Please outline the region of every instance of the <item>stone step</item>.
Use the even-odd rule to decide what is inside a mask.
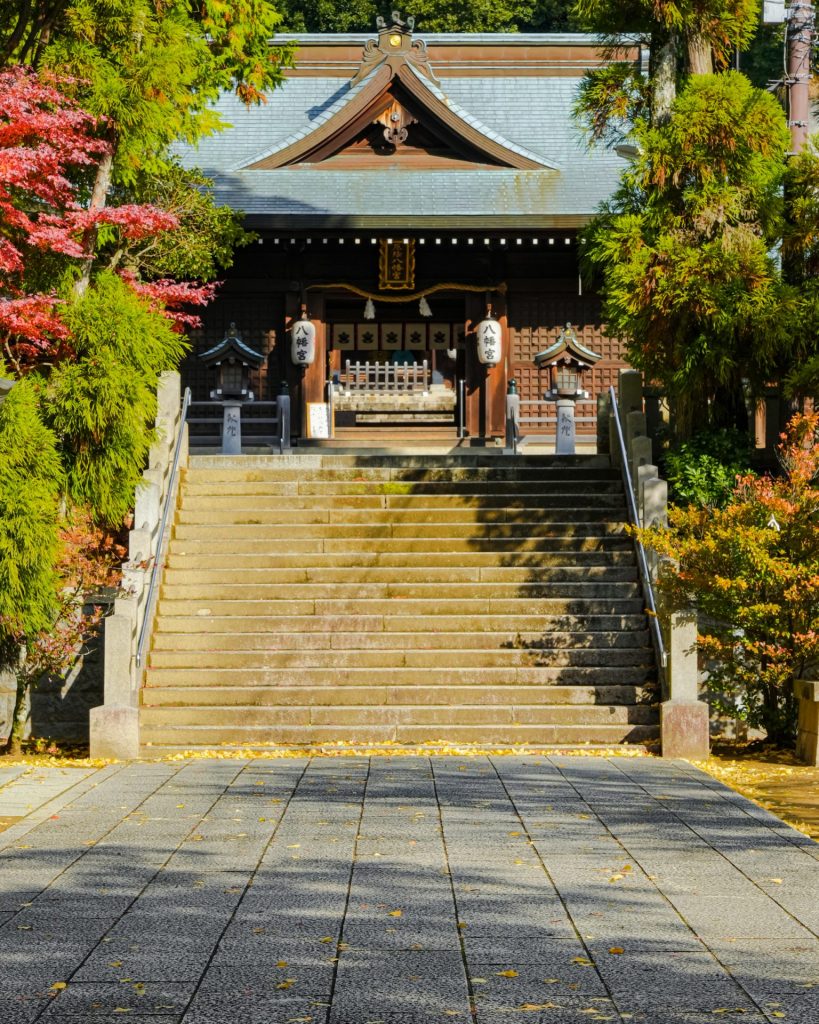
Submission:
[[[390,592],[389,596],[373,596],[378,584],[370,584],[346,597],[338,591],[341,585],[322,588],[322,584],[303,584],[302,589],[309,586],[319,589],[297,598],[250,599],[244,586],[237,588],[241,595],[231,599],[218,592],[202,597],[189,597],[163,590],[159,613],[163,615],[316,615],[381,613],[390,616],[420,612],[424,614],[503,615],[570,612],[633,613],[644,608],[637,584],[566,584],[539,585],[516,584],[506,589],[511,593],[498,593],[503,584],[467,584],[464,593],[458,593],[459,584],[450,584],[447,594],[442,596],[440,584],[411,584],[399,591],[400,584],[383,584]]]
[[[638,705],[584,706],[562,705],[412,705],[408,706],[390,705],[375,706],[367,704],[330,706],[317,705],[272,707],[253,705],[237,705],[232,708],[244,730],[253,727],[268,729],[284,726],[345,727],[403,725],[419,727],[466,726],[483,725],[487,726],[585,724],[592,725],[654,725],[658,714],[654,708]],[[224,725],[225,708],[221,706],[143,706],[140,710],[140,720],[144,727],[207,726],[219,728]]]
[[[220,726],[150,725],[146,723],[141,731],[147,754],[187,750],[266,746],[298,747],[337,743],[342,738],[347,744],[373,745],[387,743],[420,744],[424,743],[479,744],[498,746],[535,746],[640,744],[655,741],[659,735],[659,725],[605,724],[590,725],[585,723],[555,725],[539,724],[439,725],[365,725],[359,724],[319,726],[279,726],[275,728],[224,724]]]
[[[308,476],[301,479],[287,480],[273,480],[266,483],[264,494],[268,496],[295,496],[402,495],[416,497],[430,495],[477,497],[484,496],[496,496],[500,487],[510,495],[530,495],[547,496],[562,493],[576,498],[585,495],[597,495],[597,486],[591,486],[575,491],[561,489],[557,483],[550,481],[494,481],[490,480],[462,481],[444,479],[438,480],[400,481],[355,480],[349,481],[317,481]],[[210,494],[200,494],[196,496],[206,498],[218,495],[220,485],[216,483]],[[237,497],[253,498],[259,495],[238,495]],[[604,490],[605,495],[616,497],[616,492],[610,495],[608,490]],[[187,490],[187,480],[183,486]]]
[[[345,539],[330,536],[296,539],[286,537],[271,528],[267,539],[259,539],[243,530],[235,532],[220,527],[218,551],[214,547],[213,538],[202,529],[183,528],[170,547],[170,557],[181,556],[193,558],[206,555],[205,564],[216,558],[268,557],[274,560],[292,558],[300,566],[306,554],[314,554],[323,558],[362,557],[376,560],[374,564],[397,564],[390,559],[403,558],[426,565],[425,558],[436,564],[492,564],[481,562],[470,562],[465,559],[494,558],[503,559],[503,564],[515,564],[513,559],[533,559],[542,556],[575,558],[586,552],[617,552],[617,557],[633,558],[633,541],[624,533],[599,533],[587,535],[543,537],[531,539],[488,539],[463,537],[369,538],[365,549]]]
[[[639,705],[649,712],[645,720],[651,722],[656,714],[651,690],[641,686],[627,685],[597,686],[512,686],[496,687],[439,685],[397,686],[387,685],[331,687],[312,687],[295,684],[270,687],[195,686],[175,687],[148,687],[141,692],[142,706],[158,707],[240,707],[385,706],[414,707],[421,705],[482,706],[490,710],[497,705],[514,707],[569,705],[575,708]]]
[[[228,501],[233,491],[223,489],[224,485],[215,484],[213,490],[199,492],[186,485],[183,491],[184,498],[191,503],[228,503],[237,507],[247,507],[248,503],[269,506],[285,506],[289,509],[328,510],[336,516],[349,509],[366,510],[400,509],[477,508],[481,509],[506,508],[515,509],[528,508],[534,510],[550,507],[557,496],[563,503],[570,498],[569,504],[586,505],[596,502],[597,488],[572,491],[564,488],[553,493],[522,493],[510,496],[486,494],[408,494],[374,493],[370,494],[272,495],[264,485],[255,485],[259,490],[236,495],[234,501]],[[599,492],[620,507],[622,503],[622,493],[603,490]]]
[[[431,632],[426,630],[401,633],[368,631],[346,632],[328,627],[324,632],[298,632],[286,628],[286,624],[296,620],[269,620],[262,618],[249,621],[263,627],[272,622],[284,627],[279,632],[268,630],[241,632],[235,619],[217,620],[212,625],[227,623],[225,629],[202,632],[186,626],[188,619],[174,620],[182,623],[181,631],[160,630],[154,634],[152,647],[154,651],[290,651],[403,650],[463,650],[467,641],[471,650],[483,649],[559,652],[578,648],[588,652],[601,649],[607,651],[647,647],[650,643],[650,636],[643,617],[636,617],[632,620],[620,619],[621,631],[604,630],[568,632],[557,629],[517,634],[485,632]]]
[[[176,521],[181,525],[277,525],[295,532],[295,537],[320,537],[328,534],[337,537],[417,537],[422,530],[436,537],[445,536],[450,529],[461,532],[461,536],[513,536],[532,537],[558,523],[605,523],[615,521],[621,527],[622,518],[617,518],[614,510],[602,506],[595,508],[511,509],[441,509],[430,512],[409,510],[385,515],[349,512],[340,520],[316,512],[314,522],[309,521],[312,513],[289,512],[285,509],[219,509],[181,508]]]
[[[491,466],[445,467],[420,469],[401,465],[326,467],[306,467],[298,465],[286,465],[279,468],[218,471],[190,469],[183,472],[183,486],[188,494],[215,494],[217,484],[219,492],[233,494],[257,494],[271,483],[304,480],[307,476],[316,481],[361,482],[367,480],[384,483],[391,480],[412,483],[450,482],[509,481],[520,483],[531,481],[539,485],[547,484],[558,490],[573,490],[579,487],[601,487],[605,490],[619,489],[622,485],[619,471],[608,469],[591,470],[587,469],[528,467],[507,466],[502,460],[495,460]]]
[[[479,550],[496,541],[510,545],[516,540],[522,548],[527,548],[536,540],[558,539],[562,545],[569,538],[595,538],[607,536],[626,537],[623,521],[614,517],[585,521],[581,515],[571,520],[564,518],[530,524],[425,524],[421,532],[417,524],[388,523],[374,526],[337,524],[288,525],[286,532],[280,524],[259,522],[229,523],[176,523],[173,533],[174,538],[216,541],[284,539],[284,535],[295,540],[325,538],[327,542],[357,540],[373,541],[395,539],[408,542],[426,543],[432,540],[462,539],[472,544]]]
[[[640,631],[646,629],[646,621],[641,602],[632,602],[632,607],[621,613],[597,614],[584,611],[541,615],[432,615],[418,614],[386,616],[382,614],[321,616],[312,614],[273,616],[269,615],[165,615],[157,617],[153,635],[186,633],[190,635],[236,633],[317,637],[361,633],[389,637],[395,633],[415,633],[432,637],[436,634],[470,634],[473,646],[477,645],[476,637],[481,633],[494,634],[503,633],[510,642],[515,642],[516,637],[548,636],[550,630],[601,631],[615,630]]]
[[[653,666],[633,666],[556,666],[485,668],[448,667],[444,668],[357,668],[331,667],[293,670],[286,668],[149,668],[146,678],[146,687],[184,686],[269,686],[294,684],[314,686],[387,685],[421,685],[444,684],[499,686],[515,684],[547,686],[556,683],[564,685],[626,685],[641,686],[654,680]]]
[[[501,450],[493,448],[465,447],[454,451],[415,454],[406,452],[393,452],[323,451],[316,449],[298,449],[283,455],[276,454],[230,455],[212,454],[192,456],[185,472],[192,474],[201,472],[242,474],[267,470],[275,472],[295,467],[311,473],[324,468],[339,469],[347,467],[362,468],[396,468],[403,471],[414,469],[426,473],[439,469],[451,472],[471,468],[500,468],[504,470],[550,469],[568,473],[587,472],[617,478],[620,470],[612,469],[607,456],[580,454],[573,456],[558,456],[548,453],[507,455]]]
[[[414,482],[400,477],[390,483],[389,471],[384,470],[384,480],[370,474],[359,479],[353,471],[338,479],[339,483],[361,483],[367,481],[380,483],[382,490],[371,493],[337,493],[331,490],[324,493],[300,496],[303,501],[344,503],[349,501],[388,497],[395,499],[424,500],[430,503],[484,500],[504,501],[505,495],[484,491],[477,493],[451,491],[442,484],[439,490],[430,493],[416,492]],[[188,477],[183,484],[184,493],[198,499],[222,495],[245,498],[276,493],[275,489],[279,484],[303,481],[304,475],[294,470],[273,479],[255,480],[252,473],[247,475],[252,479],[230,480],[201,480],[197,477]],[[564,479],[558,475],[548,478],[531,479],[532,486],[518,491],[516,495],[535,497],[548,496],[552,493],[579,495],[594,493],[615,494],[622,493],[622,485],[619,480],[595,479]],[[503,476],[493,482],[494,491],[502,489],[503,483],[512,482]],[[462,483],[470,483],[468,479],[462,476],[455,479]],[[486,481],[488,477],[476,477],[476,480]],[[524,483],[518,476],[514,482]],[[431,483],[427,480],[420,483]]]
[[[407,507],[401,508],[353,509],[293,509],[275,497],[266,501],[256,496],[234,501],[221,497],[203,497],[188,503],[178,516],[178,522],[236,522],[255,521],[288,524],[334,524],[431,523],[436,524],[459,523],[537,523],[567,514],[593,514],[593,518],[623,509],[622,496],[601,495],[579,499],[568,496],[559,496],[543,499],[539,507],[486,507],[479,505],[463,505],[441,508]]]
[[[243,650],[152,650],[149,659],[149,669],[175,668],[234,669],[262,670],[284,668],[296,669],[371,668],[430,668],[443,670],[449,666],[459,669],[475,668],[558,667],[624,667],[635,666],[650,668],[653,664],[653,648],[647,647],[609,650],[601,648],[556,650],[552,649],[500,649],[496,650],[474,649],[324,649],[295,651]]]
[[[214,584],[225,588],[238,586],[251,589],[253,597],[276,596],[270,589],[288,585],[321,584],[360,585],[369,583],[395,585],[436,583],[443,584],[549,584],[561,582],[584,583],[599,583],[636,582],[638,569],[633,565],[573,565],[564,563],[559,565],[451,567],[367,566],[322,566],[311,568],[260,567],[184,568],[169,567],[164,576],[166,587],[191,586],[202,584]],[[299,596],[297,590],[290,590],[294,596]]]
[[[188,585],[171,583],[163,585],[160,592],[163,602],[195,601],[202,607],[209,607],[214,595],[221,602],[232,600],[239,601],[251,594],[256,601],[282,600],[291,595],[294,601],[374,602],[414,600],[429,600],[440,606],[442,601],[462,601],[466,610],[472,602],[512,600],[530,601],[577,597],[582,599],[635,597],[640,593],[638,585],[621,582],[610,583],[572,582],[516,583],[387,583],[366,582],[362,583],[287,583],[258,584],[252,587],[242,584],[217,585],[213,584]]]
[[[349,551],[284,553],[247,552],[234,550],[211,553],[207,548],[190,551],[189,545],[175,541],[166,558],[166,580],[173,579],[175,573],[184,573],[187,579],[200,581],[207,576],[223,576],[219,570],[229,570],[234,575],[250,579],[259,578],[260,573],[292,571],[325,578],[327,572],[357,571],[369,578],[390,574],[406,580],[415,574],[444,578],[477,579],[480,572],[504,572],[504,578],[512,579],[515,573],[523,573],[522,578],[531,578],[533,574],[555,568],[571,568],[587,572],[586,567],[633,566],[634,558],[632,550],[537,552],[479,552],[471,551],[449,552],[407,552]]]

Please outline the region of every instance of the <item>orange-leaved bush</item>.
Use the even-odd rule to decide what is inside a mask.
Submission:
[[[793,680],[814,675],[819,665],[819,414],[798,414],[789,423],[778,450],[781,472],[774,476],[739,476],[731,498],[723,510],[698,506],[670,509],[670,529],[655,527],[638,531],[643,543],[661,556],[658,587],[670,608],[694,607],[698,613],[700,649],[710,666],[710,687],[716,707],[765,730],[771,740],[784,746],[793,742],[796,720]]]

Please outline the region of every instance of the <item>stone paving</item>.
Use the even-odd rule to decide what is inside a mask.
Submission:
[[[644,1024],[698,1024],[741,1015],[744,1022],[787,1021],[814,1024],[819,1020],[819,845],[687,764],[637,758],[542,757],[324,758],[134,763],[88,771],[55,769],[0,776],[0,819],[23,818],[0,833],[0,1021],[4,1024],[102,1024],[132,1017],[149,1024],[478,1024],[616,1021]]]

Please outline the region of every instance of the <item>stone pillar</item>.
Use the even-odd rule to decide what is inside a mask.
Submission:
[[[161,513],[161,496],[160,487],[154,482],[145,483],[141,482],[137,485],[135,502],[134,523],[134,528],[139,530],[146,529],[152,533],[157,527]]]
[[[668,699],[663,702],[660,709],[661,742],[662,756],[670,758],[702,759],[707,757],[710,751],[709,706],[698,699],[697,634],[696,612],[671,612],[668,624],[668,650],[667,683]]]
[[[224,408],[221,453],[227,455],[241,455],[241,403],[225,403]]]
[[[613,468],[622,468],[622,457],[617,429],[616,417],[613,411],[609,415],[609,451],[611,463]]]
[[[619,371],[618,380],[618,401],[621,423],[625,426],[628,414],[634,411],[643,412],[642,383],[642,374],[636,370],[627,369]]]
[[[798,726],[796,750],[797,757],[805,763],[815,766],[819,765],[819,681],[811,680],[795,680],[794,685],[794,691],[798,701]]]
[[[506,454],[513,454],[516,452],[517,444],[520,434],[520,396],[515,392],[506,394],[506,411],[505,415],[506,421],[505,446],[504,450]]]
[[[636,500],[640,525],[645,527],[646,523],[644,505],[644,494],[645,486],[649,480],[658,479],[658,466],[649,463],[638,466],[635,471],[634,479],[636,490]]]
[[[576,450],[575,403],[573,399],[557,399],[557,418],[555,455],[574,455]]]
[[[625,443],[627,451],[631,452],[631,447],[635,439],[639,437],[645,437],[647,433],[645,414],[641,411],[634,410],[626,414],[624,422]]]
[[[611,399],[608,390],[597,396],[597,411],[596,415],[597,435],[597,454],[610,454],[611,451],[609,429],[609,418],[611,411]]]
[[[668,526],[668,490],[666,481],[658,478],[649,478],[644,482],[643,491],[644,526],[660,525]]]
[[[651,439],[646,436],[638,436],[633,439],[629,448],[630,460],[630,472],[634,489],[635,499],[639,502],[639,471],[643,466],[652,464],[653,447]]]

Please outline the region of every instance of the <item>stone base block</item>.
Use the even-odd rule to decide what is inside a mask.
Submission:
[[[139,757],[139,713],[137,708],[123,705],[103,705],[90,710],[90,757],[95,758],[125,760]]]
[[[800,680],[795,683],[795,693],[799,700],[798,715],[798,729],[796,749],[797,757],[807,764],[815,766],[819,765],[819,683],[812,681],[804,681]]]
[[[695,760],[707,758],[710,751],[709,706],[702,701],[686,702],[670,700],[663,703],[660,709],[661,747],[662,757]]]

